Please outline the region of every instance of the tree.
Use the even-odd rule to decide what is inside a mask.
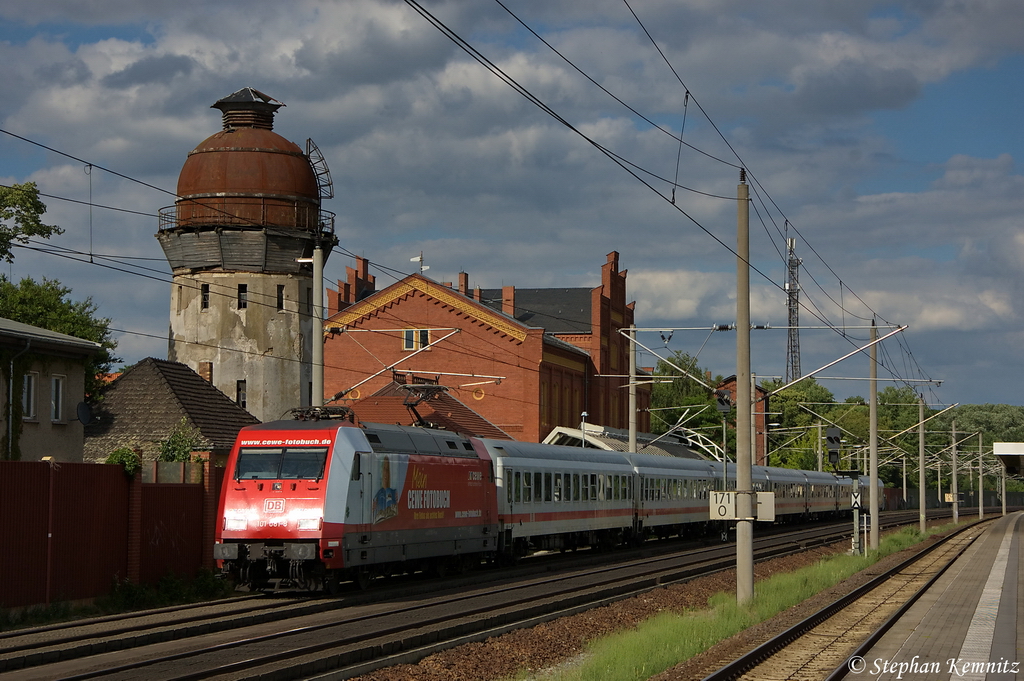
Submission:
[[[0,317],[88,340],[101,343],[101,350],[90,357],[85,364],[85,388],[87,400],[96,401],[103,383],[99,375],[110,371],[111,366],[122,360],[112,354],[117,344],[111,337],[110,319],[96,316],[97,307],[90,298],[76,302],[70,298],[71,289],[62,285],[59,281],[44,278],[41,283],[31,278],[22,279],[17,286],[0,273]]]
[[[818,413],[828,413],[830,407],[835,401],[834,395],[812,377],[802,380],[771,397],[768,404],[774,420],[786,429],[811,426],[817,420],[812,413],[801,407],[801,405],[808,405],[810,409]],[[783,385],[780,381],[763,381],[761,387],[770,393]]]
[[[60,234],[64,231],[58,226],[44,224],[40,218],[46,211],[46,207],[39,198],[37,186],[32,182],[8,186],[0,186],[0,258],[8,262],[13,262],[12,246],[14,242],[27,243],[30,237],[36,236],[46,238],[54,234]]]
[[[696,360],[685,352],[675,351],[668,361],[660,360],[654,370],[654,381],[651,393],[652,423],[652,431],[657,434],[663,433],[673,426],[688,406],[691,413],[703,406],[707,406],[686,423],[687,427],[696,429],[706,426],[720,425],[720,415],[714,407],[715,401],[711,391],[691,378],[686,377],[680,369],[693,376],[702,377],[706,375],[706,371],[697,366]]]

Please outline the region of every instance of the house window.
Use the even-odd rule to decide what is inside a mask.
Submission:
[[[23,411],[22,414],[24,419],[32,420],[36,418],[36,392],[37,374],[33,372],[24,374],[23,380],[22,407]]]
[[[247,400],[246,380],[236,380],[236,404],[243,408],[246,408]]]
[[[183,286],[179,284],[176,291],[176,314],[180,314],[183,306]]]
[[[277,287],[276,310],[280,311],[284,311],[285,289],[285,285],[279,284]]]
[[[238,284],[237,291],[237,305],[238,309],[246,309],[248,300],[248,289],[247,284]]]
[[[206,283],[201,284],[201,309],[208,309],[210,305],[210,285]]]
[[[64,404],[65,384],[66,380],[64,376],[55,375],[51,377],[51,392],[50,417],[52,422],[62,422],[66,420],[64,409]]]
[[[417,350],[425,347],[430,344],[430,329],[405,329],[403,336],[403,350]]]

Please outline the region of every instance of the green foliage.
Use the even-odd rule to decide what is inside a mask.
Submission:
[[[52,331],[100,343],[102,349],[85,361],[85,391],[87,400],[96,402],[103,383],[97,378],[98,374],[109,372],[112,365],[121,359],[111,354],[118,344],[111,338],[110,319],[96,316],[97,308],[90,297],[81,302],[70,299],[71,289],[62,285],[59,281],[45,278],[40,283],[29,277],[23,279],[16,285],[0,273],[0,317],[39,327]]]
[[[104,462],[107,464],[118,464],[123,466],[126,474],[131,477],[138,471],[141,466],[141,460],[139,454],[132,448],[126,446],[113,450]]]
[[[805,405],[814,411],[820,413],[828,408],[826,405],[835,403],[834,395],[826,388],[817,383],[814,378],[807,378],[772,396],[769,401],[769,411],[773,414],[772,419],[783,428],[808,427],[816,422],[815,416],[800,405]],[[781,381],[766,381],[760,386],[770,393],[783,385]]]
[[[685,352],[677,351],[666,361],[660,359],[654,371],[655,380],[664,380],[668,377],[674,377],[668,382],[654,382],[651,392],[652,431],[657,434],[663,433],[676,424],[682,414],[687,414],[685,421],[687,427],[695,429],[716,427],[720,428],[721,418],[715,407],[715,400],[710,390],[685,375],[681,369],[688,374],[702,378],[707,375],[706,370],[700,368],[692,357]]]
[[[32,182],[8,186],[0,186],[0,258],[8,262],[13,262],[12,246],[14,242],[27,243],[31,237],[47,238],[54,234],[60,234],[64,231],[56,226],[43,224],[41,217],[46,211],[46,206],[39,198],[37,186]]]
[[[137,584],[128,580],[116,580],[109,594],[97,600],[96,605],[102,613],[111,613],[145,609],[225,598],[232,595],[234,586],[230,581],[219,577],[212,571],[203,568],[194,578],[187,578],[173,574],[166,574],[156,586]]]
[[[183,417],[175,426],[168,438],[160,442],[159,460],[166,462],[191,462],[193,450],[200,449],[203,439],[199,430],[189,425],[187,418]]]

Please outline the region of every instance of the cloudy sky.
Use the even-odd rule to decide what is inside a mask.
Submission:
[[[327,277],[340,279],[355,253],[374,262],[379,287],[417,266],[409,260],[422,251],[431,277],[447,282],[468,271],[472,287],[596,286],[607,252],[618,250],[640,326],[681,329],[641,337],[651,348],[688,351],[714,373],[735,373],[735,334],[705,330],[735,320],[736,186],[743,166],[751,184],[752,323],[786,327],[786,238],[797,239],[802,303],[801,368],[812,371],[863,344],[873,315],[882,328],[910,327],[882,345],[880,378],[932,379],[943,384],[912,383],[933,403],[1023,403],[1024,297],[1022,293],[1024,178],[1016,164],[1024,155],[1019,119],[1024,105],[1024,4],[1016,0],[910,0],[903,2],[784,0],[765,3],[713,0],[491,0],[422,2],[424,8],[545,107],[545,111],[487,70],[406,2],[378,0],[263,2],[120,0],[6,0],[0,7],[0,63],[5,64],[0,116],[0,184],[34,181],[46,196],[48,220],[67,230],[49,246],[93,255],[91,263],[20,248],[5,275],[56,278],[94,301],[118,330],[119,352],[127,362],[165,354],[170,275],[155,237],[158,209],[172,204],[177,175],[189,150],[220,128],[220,114],[209,105],[243,86],[252,86],[285,103],[274,130],[301,145],[312,137],[331,166],[340,249],[328,262]],[[780,377],[786,369],[786,330],[752,331],[754,373]],[[856,357],[823,372],[823,376],[867,377],[867,360]],[[822,380],[839,397],[868,394],[865,382]]]

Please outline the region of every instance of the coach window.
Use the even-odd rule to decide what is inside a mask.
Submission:
[[[532,502],[532,475],[529,471],[523,474],[523,503],[528,503]]]
[[[572,484],[573,488],[572,497],[573,501],[580,501],[580,479],[579,474],[575,473],[572,476]]]
[[[544,497],[543,476],[541,472],[537,471],[534,474],[534,500],[539,503],[542,502]]]
[[[514,471],[513,483],[514,497],[513,499],[515,503],[520,503],[522,499],[521,487],[522,483],[520,471]]]
[[[552,501],[552,475],[549,471],[544,474],[544,501],[548,502]]]
[[[604,496],[604,500],[613,500],[612,489],[612,481],[613,483],[612,475],[606,474],[604,478],[605,487]]]
[[[554,476],[553,499],[556,503],[557,502],[562,500],[562,473],[555,473]]]
[[[581,500],[586,502],[590,500],[590,489],[589,478],[588,474],[582,474],[582,479]]]

